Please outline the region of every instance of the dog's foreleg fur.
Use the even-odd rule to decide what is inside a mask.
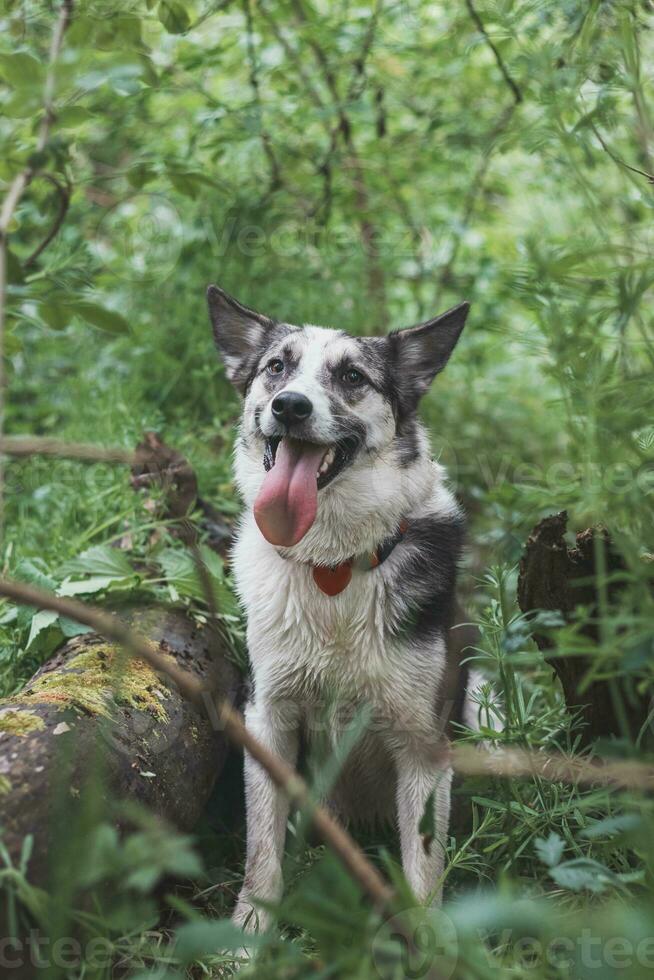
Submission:
[[[421,757],[414,746],[401,749],[397,757],[397,814],[404,874],[416,897],[422,903],[429,899],[434,904],[440,904],[442,895],[442,882],[450,806],[451,770],[436,770],[433,764]],[[424,839],[420,831],[420,824],[433,792],[433,821],[429,821],[435,830],[433,840]]]
[[[256,905],[256,899],[274,903],[280,900],[283,888],[282,862],[289,803],[287,796],[275,785],[266,771],[246,753],[244,765],[247,824],[247,853],[244,880],[233,917],[234,922],[252,932],[266,930],[270,924],[270,912]],[[245,713],[246,725],[249,731],[269,749],[281,757],[289,766],[296,767],[299,740],[297,723],[287,705],[281,710],[267,703],[263,704],[255,702],[249,704]]]

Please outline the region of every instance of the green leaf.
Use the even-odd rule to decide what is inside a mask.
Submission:
[[[6,249],[7,261],[7,277],[9,284],[16,285],[21,285],[24,281],[24,275],[22,266],[19,260],[11,250],[12,249]]]
[[[129,980],[186,980],[180,971],[159,965],[150,969],[138,970],[129,974]]]
[[[637,830],[643,826],[642,818],[636,814],[624,814],[605,818],[597,821],[582,831],[582,836],[591,840],[604,837],[612,838],[622,835],[627,832]]]
[[[55,592],[57,582],[48,575],[33,561],[29,559],[22,559],[17,565],[14,573],[17,580],[29,583],[47,592]],[[27,629],[37,611],[34,607],[21,605],[18,609],[17,626],[21,629]]]
[[[134,165],[127,173],[127,179],[132,187],[139,189],[156,177],[156,171],[148,164],[143,163]]]
[[[26,52],[16,52],[9,54],[0,54],[0,72],[8,83],[15,88],[25,87],[30,88],[42,87],[45,73],[44,64]]]
[[[609,886],[624,888],[623,884],[618,876],[608,868],[600,863],[589,858],[578,858],[558,865],[550,870],[550,875],[560,886],[575,892],[585,890],[598,894],[605,892]]]
[[[70,304],[71,310],[92,325],[111,333],[129,333],[129,323],[122,315],[115,311],[106,308],[94,302],[80,300]]]
[[[129,580],[123,578],[117,579],[111,576],[92,576],[86,579],[75,581],[66,580],[57,591],[58,596],[67,597],[83,594],[92,594],[104,591],[118,585],[131,585],[136,581],[136,577],[132,576]]]
[[[194,599],[203,600],[204,594],[192,558],[188,552],[172,548],[167,548],[156,557],[169,584],[173,586],[180,595]]]
[[[40,107],[40,101],[38,89],[16,89],[11,98],[2,104],[2,115],[8,118],[15,119],[24,119],[33,117]]]
[[[23,581],[34,585],[46,591],[54,591],[56,584],[55,579],[48,575],[37,565],[35,561],[28,559],[22,559],[15,568],[15,577]]]
[[[129,331],[129,323],[123,316],[114,310],[110,310],[95,302],[82,299],[72,299],[60,294],[56,294],[39,301],[39,314],[42,320],[51,328],[57,330],[63,329],[69,325],[73,317],[77,316],[94,326],[111,333],[125,333]]]
[[[69,639],[70,638],[87,633],[94,632],[93,628],[79,623],[67,617],[59,615],[59,626],[65,638]]]
[[[134,569],[123,551],[106,544],[90,547],[74,558],[64,563],[61,567],[61,573],[68,576],[104,577],[111,581],[121,580],[135,575]]]
[[[58,112],[55,123],[55,129],[63,129],[76,128],[91,119],[93,119],[93,114],[87,109],[81,106],[71,105],[63,108]]]
[[[107,544],[93,546],[80,553],[77,557],[66,562],[62,567],[63,572],[71,574],[78,572],[101,575],[111,575],[115,577],[122,577],[133,574],[133,569],[124,552]]]
[[[554,867],[560,863],[564,850],[565,844],[561,837],[552,831],[547,839],[539,838],[535,839],[535,848],[539,857],[544,863],[550,867]]]
[[[172,34],[180,34],[185,32],[189,28],[191,23],[190,18],[184,4],[177,0],[160,0],[158,11],[158,15],[159,19],[168,32]]]
[[[0,613],[0,626],[10,625],[17,621],[18,613],[18,608],[5,602],[1,607],[2,611]]]
[[[108,590],[131,588],[141,581],[123,552],[108,545],[97,545],[88,549],[75,558],[65,563],[61,568],[61,574],[68,576],[57,591],[60,596],[71,596],[97,593]]]
[[[70,322],[72,317],[72,313],[69,307],[63,303],[51,299],[39,302],[39,316],[48,326],[55,330],[63,330]]]
[[[245,932],[228,919],[214,921],[206,920],[191,922],[180,927],[176,932],[174,949],[176,957],[184,963],[190,963],[208,956],[218,954],[224,950],[237,952],[244,947],[260,947],[268,941],[265,936]]]
[[[196,569],[193,557],[186,551],[174,548],[168,548],[161,552],[157,559],[163,570],[168,586],[180,595],[203,603],[207,601],[205,589]],[[203,544],[200,549],[200,555],[207,571],[213,594],[219,613],[224,616],[235,617],[239,615],[238,603],[225,578],[223,563],[219,555]]]
[[[29,649],[40,634],[54,624],[58,619],[58,613],[50,610],[41,610],[33,615],[30,631],[25,648]]]

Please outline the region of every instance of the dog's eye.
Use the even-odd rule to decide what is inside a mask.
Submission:
[[[273,358],[268,362],[267,366],[267,370],[269,374],[274,375],[278,375],[282,373],[284,369],[284,362],[279,358]]]
[[[361,372],[354,368],[349,368],[343,372],[340,379],[346,384],[354,386],[362,384],[365,381],[364,376]]]

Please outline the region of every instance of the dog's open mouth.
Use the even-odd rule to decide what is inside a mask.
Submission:
[[[287,437],[271,437],[267,440],[263,460],[266,475],[254,505],[255,518],[260,529],[266,539],[275,545],[289,547],[297,543],[308,531],[316,517],[318,491],[328,485],[352,460],[358,445],[358,439],[352,436],[345,437],[330,447]]]
[[[344,438],[330,447],[322,447],[323,454],[316,472],[317,486],[320,490],[335,478],[347,465],[351,461],[358,446],[358,439],[352,436]],[[266,440],[263,461],[264,467],[267,473],[273,468],[275,464],[278,447],[283,438],[279,436],[272,436]],[[316,444],[306,443],[308,449],[313,450]]]

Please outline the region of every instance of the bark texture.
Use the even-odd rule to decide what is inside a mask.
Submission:
[[[142,661],[134,660],[96,634],[88,633],[67,641],[16,696],[0,701],[0,808],[4,842],[13,860],[17,860],[26,834],[34,835],[34,847],[29,866],[30,881],[41,884],[47,880],[49,843],[58,831],[52,814],[61,810],[62,787],[74,808],[90,778],[102,772],[102,780],[93,788],[107,800],[134,800],[183,831],[192,828],[202,812],[227,753],[227,740],[214,728],[207,713],[201,713],[181,697],[177,690]],[[199,628],[183,611],[151,607],[124,614],[133,627],[159,646],[161,651],[221,690],[234,703],[238,691],[239,671],[215,648],[219,642],[206,626]]]
[[[536,633],[535,640],[560,679],[566,703],[571,710],[581,709],[584,725],[582,735],[587,745],[600,737],[627,737],[634,740],[647,720],[650,705],[625,678],[599,679],[581,687],[593,663],[593,649],[599,642],[598,612],[600,600],[598,585],[603,579],[606,583],[606,601],[610,608],[624,585],[614,574],[625,571],[625,565],[606,530],[601,527],[589,528],[577,533],[574,547],[569,547],[565,539],[567,527],[567,513],[563,511],[539,521],[530,534],[520,565],[518,585],[518,601],[522,612],[529,613],[544,610],[560,612],[566,621],[571,622],[576,608],[583,606],[587,610],[580,632],[587,642],[588,654],[564,657],[552,655],[553,644],[551,636]],[[620,701],[625,706],[624,712],[620,710]]]

